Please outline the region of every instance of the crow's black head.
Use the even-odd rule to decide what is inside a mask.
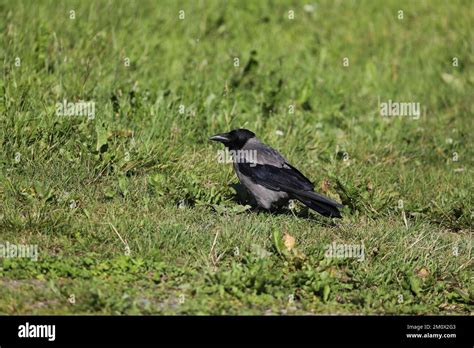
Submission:
[[[214,141],[218,141],[222,143],[227,147],[232,150],[237,150],[242,148],[248,140],[255,137],[254,133],[246,129],[236,129],[226,133],[218,134],[211,137],[209,139]]]

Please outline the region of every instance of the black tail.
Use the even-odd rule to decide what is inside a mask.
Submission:
[[[344,207],[339,203],[330,199],[329,198],[312,191],[298,191],[296,192],[292,192],[292,196],[310,208],[316,211],[322,215],[328,217],[340,218],[342,217],[338,208]]]

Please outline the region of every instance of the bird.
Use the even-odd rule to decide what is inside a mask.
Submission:
[[[296,199],[313,210],[324,216],[334,218],[342,218],[339,210],[343,205],[325,196],[314,191],[314,186],[312,182],[293,166],[276,150],[260,141],[253,132],[247,129],[239,128],[226,133],[217,134],[210,137],[209,140],[222,143],[230,151],[235,172],[240,182],[250,194],[259,209],[271,211],[287,205],[290,199]]]

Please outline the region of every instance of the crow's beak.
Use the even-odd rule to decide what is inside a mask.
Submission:
[[[224,143],[228,143],[230,141],[228,133],[223,133],[221,134],[217,134],[209,138],[209,140],[216,141]]]

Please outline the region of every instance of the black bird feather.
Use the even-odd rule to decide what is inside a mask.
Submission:
[[[237,166],[241,173],[251,178],[253,182],[275,191],[284,191],[289,193],[290,197],[298,200],[319,213],[325,216],[341,218],[338,208],[342,208],[341,204],[313,191],[314,185],[300,172],[295,168],[287,163],[289,168],[280,168],[269,165],[257,165],[252,167],[250,163],[236,163]]]

